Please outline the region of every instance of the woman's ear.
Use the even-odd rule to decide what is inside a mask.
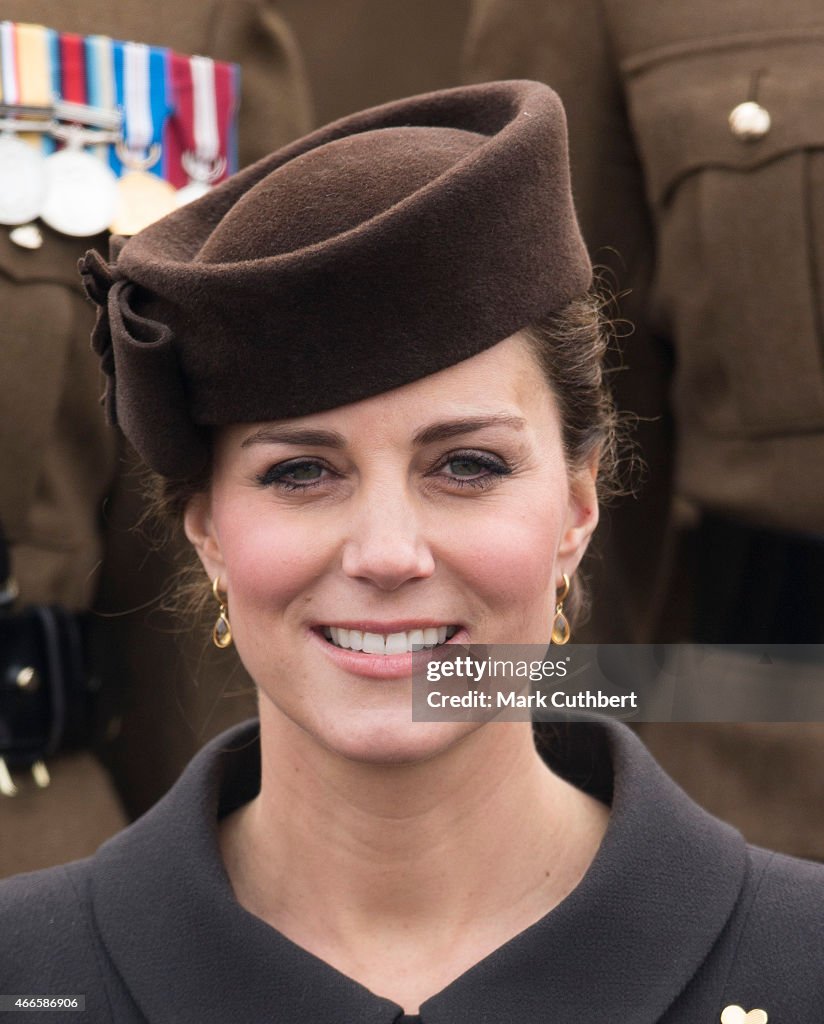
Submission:
[[[190,499],[184,512],[183,523],[186,536],[195,549],[208,576],[212,580],[219,576],[223,577],[223,586],[226,587],[225,567],[218,538],[215,532],[211,514],[211,503],[209,493],[199,493]]]
[[[596,484],[598,472],[599,460],[596,455],[589,464],[571,476],[568,508],[564,531],[558,553],[559,570],[572,578],[586,551],[599,519],[599,510]]]

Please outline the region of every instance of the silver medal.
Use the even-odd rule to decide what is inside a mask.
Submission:
[[[200,198],[211,190],[213,183],[222,176],[226,168],[226,159],[221,156],[210,159],[203,158],[187,151],[182,157],[182,165],[189,178],[187,185],[178,190],[176,196],[176,204],[178,208]]]
[[[45,159],[37,149],[10,134],[2,134],[0,138],[0,223],[7,225],[20,225],[32,221],[40,212],[46,193],[46,182]]]
[[[117,203],[117,179],[109,167],[96,157],[72,144],[45,159],[47,186],[46,199],[40,214],[43,221],[58,232],[75,237],[89,237],[105,231],[114,216]]]

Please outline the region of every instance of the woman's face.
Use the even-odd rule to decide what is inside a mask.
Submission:
[[[403,762],[434,756],[479,726],[471,723],[412,723],[409,646],[452,634],[451,643],[547,643],[562,573],[573,574],[598,519],[592,467],[572,477],[566,467],[556,404],[524,340],[517,335],[470,359],[399,389],[331,411],[283,421],[231,426],[217,433],[211,491],[190,503],[184,523],[210,577],[221,577],[238,652],[260,691],[263,714],[283,715],[307,737],[348,758],[372,762]]]

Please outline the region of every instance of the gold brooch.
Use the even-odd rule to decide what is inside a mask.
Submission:
[[[722,1011],[720,1019],[721,1024],[768,1024],[768,1014],[762,1009],[753,1009],[749,1011],[745,1011],[741,1006],[735,1005],[729,1005]]]

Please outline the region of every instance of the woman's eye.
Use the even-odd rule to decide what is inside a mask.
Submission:
[[[501,459],[488,453],[474,452],[448,454],[433,470],[433,476],[445,479],[450,486],[481,488],[491,486],[501,477],[509,474],[512,470]],[[256,478],[261,486],[290,491],[300,491],[327,484],[336,476],[335,472],[323,462],[305,459],[295,459],[274,465]]]
[[[491,454],[466,452],[468,453],[452,453],[440,463],[438,475],[445,476],[454,484],[479,488],[489,486],[502,476],[508,475],[511,471],[509,467],[499,459]]]
[[[470,477],[479,475],[483,473],[487,467],[482,464],[479,459],[468,457],[451,458],[447,464],[447,466],[450,472],[457,477]]]
[[[321,463],[313,461],[299,460],[294,460],[275,465],[257,478],[259,483],[265,487],[274,486],[289,490],[301,490],[323,482],[329,474],[329,470]]]

